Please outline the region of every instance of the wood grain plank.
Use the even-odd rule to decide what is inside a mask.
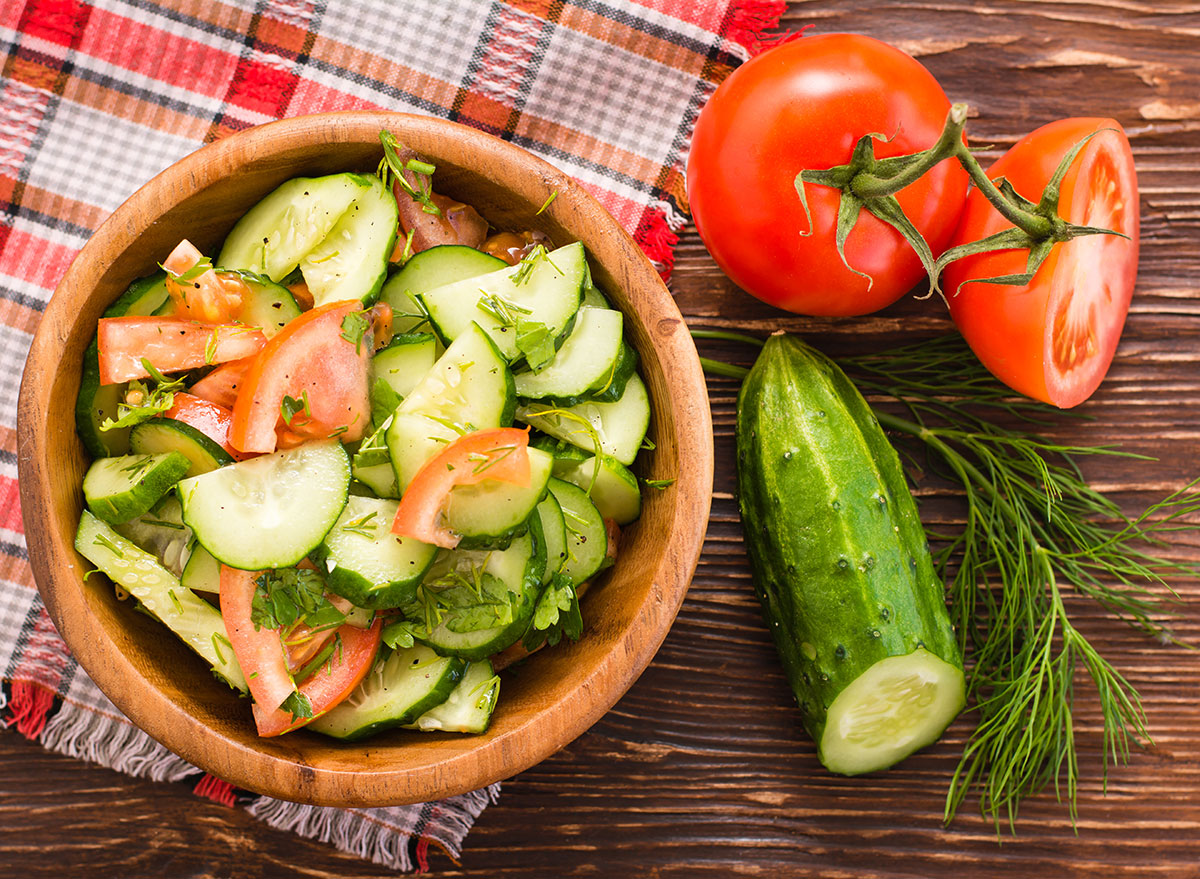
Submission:
[[[824,773],[806,739],[751,591],[735,504],[732,435],[736,382],[710,379],[717,461],[712,515],[701,561],[681,614],[653,664],[619,704],[582,739],[506,784],[500,803],[485,812],[469,839],[460,866],[435,853],[432,865],[439,876],[507,879],[558,876],[721,877],[744,876],[905,879],[909,877],[1197,877],[1200,873],[1200,664],[1194,652],[1155,645],[1085,602],[1071,602],[1082,628],[1142,693],[1154,744],[1103,775],[1096,699],[1080,682],[1080,812],[1076,827],[1051,792],[1024,805],[1016,837],[1000,836],[968,808],[948,829],[940,823],[947,782],[974,719],[964,714],[941,742],[888,773],[850,780]],[[1053,436],[1122,445],[1157,461],[1091,460],[1087,474],[1129,510],[1139,509],[1200,472],[1200,37],[1200,4],[1183,0],[1040,2],[1032,0],[815,0],[790,4],[786,26],[865,32],[917,53],[955,99],[972,104],[971,137],[990,159],[1037,125],[1067,115],[1111,115],[1130,131],[1142,192],[1143,242],[1137,295],[1110,378],[1086,410],[1096,421],[1057,424]],[[0,860],[14,876],[74,875],[198,877],[385,876],[388,872],[192,796],[184,786],[146,783],[47,753],[10,731],[0,734]],[[950,329],[942,303],[909,299],[866,319],[818,320],[786,315],[741,294],[715,267],[696,236],[688,231],[680,243],[672,287],[689,324],[766,334],[780,328],[802,333],[833,355],[869,351]],[[929,476],[917,487],[923,517],[948,526],[962,522],[962,508],[953,489]],[[1182,581],[1173,627],[1179,636],[1200,644],[1200,584]],[[704,343],[704,353],[748,365],[754,353],[732,344]],[[1178,558],[1200,559],[1200,535],[1175,536],[1169,551]]]

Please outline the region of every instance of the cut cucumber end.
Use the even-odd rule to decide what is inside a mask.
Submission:
[[[841,692],[828,710],[826,725],[819,744],[819,759],[830,771],[846,775],[856,775],[888,768],[936,740],[965,705],[965,682],[963,671],[921,647],[906,655],[888,657],[875,663]]]

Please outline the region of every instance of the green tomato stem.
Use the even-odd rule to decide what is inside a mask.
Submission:
[[[877,165],[899,167],[894,173],[882,175],[869,171],[861,171],[852,178],[849,185],[854,195],[863,200],[891,196],[915,182],[944,160],[953,158],[961,165],[975,185],[1003,217],[1034,239],[1046,239],[1054,230],[1054,224],[1045,216],[1025,209],[1005,196],[988,176],[962,139],[969,107],[964,103],[957,103],[951,106],[942,132],[937,142],[927,150],[897,160],[880,160]]]
[[[696,339],[722,340],[749,344],[761,349],[764,344],[763,340],[753,336],[735,332],[719,330],[690,329],[691,336]]]

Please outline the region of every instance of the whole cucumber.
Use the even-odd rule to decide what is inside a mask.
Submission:
[[[917,510],[898,457],[861,394],[836,364],[794,336],[772,335],[741,387],[737,419],[738,495],[755,590],[801,712],[802,721],[818,745],[819,759],[832,771],[850,775],[886,768],[937,739],[966,701],[962,658]]]

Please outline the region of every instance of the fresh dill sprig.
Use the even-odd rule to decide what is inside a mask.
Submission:
[[[943,817],[949,823],[967,798],[977,792],[982,813],[996,825],[1013,828],[1021,801],[1052,786],[1075,820],[1079,771],[1074,712],[1076,673],[1084,672],[1096,689],[1101,707],[1104,767],[1126,761],[1131,743],[1149,742],[1144,713],[1136,690],[1074,625],[1066,596],[1073,594],[1098,602],[1106,611],[1166,644],[1176,640],[1163,620],[1165,598],[1174,594],[1164,578],[1170,573],[1197,576],[1200,565],[1173,561],[1159,554],[1165,533],[1193,528],[1200,511],[1200,480],[1192,481],[1132,519],[1085,480],[1079,461],[1089,456],[1145,457],[1113,448],[1056,442],[1035,433],[1063,417],[1079,417],[1015,394],[991,376],[957,333],[838,362],[868,399],[884,430],[922,443],[936,472],[962,487],[966,511],[961,529],[947,535],[927,527],[939,573],[948,584],[952,618],[969,663],[969,694],[980,717],[950,784]],[[745,377],[744,368],[708,361],[705,370],[734,378]],[[696,336],[761,344],[758,339],[719,331],[698,331]],[[892,442],[906,452],[902,437]]]

